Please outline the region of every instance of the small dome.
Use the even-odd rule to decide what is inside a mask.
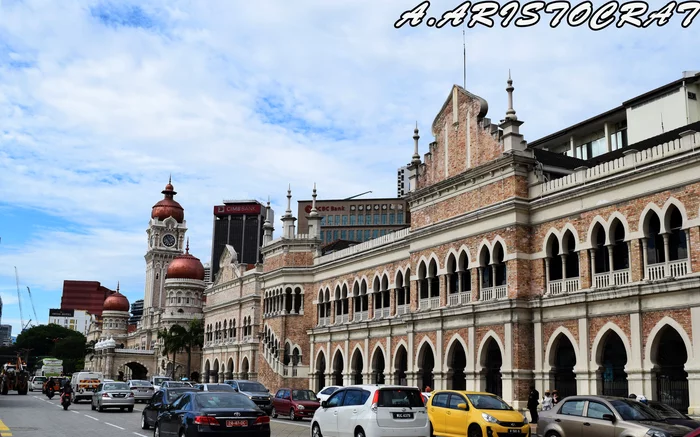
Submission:
[[[205,274],[204,266],[199,259],[189,254],[189,242],[188,240],[185,254],[180,255],[173,259],[170,263],[167,270],[166,279],[176,278],[179,279],[185,279],[204,280]]]
[[[178,193],[175,193],[173,185],[169,182],[161,193],[164,194],[164,198],[155,204],[152,208],[151,218],[156,218],[162,221],[172,216],[178,223],[182,223],[184,220],[184,208],[176,201],[172,198]]]
[[[115,311],[128,312],[130,308],[129,301],[124,295],[119,292],[119,287],[117,287],[117,291],[113,294],[107,297],[104,302],[103,307],[103,311]]]

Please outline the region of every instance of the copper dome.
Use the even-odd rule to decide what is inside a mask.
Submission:
[[[164,198],[155,204],[152,209],[151,217],[156,218],[162,221],[172,216],[178,223],[182,223],[184,220],[184,208],[176,201],[172,198],[177,194],[170,180],[161,194],[164,194]]]
[[[128,312],[130,308],[129,301],[124,295],[119,292],[119,286],[117,286],[117,291],[113,294],[107,297],[104,302],[103,307],[103,311],[115,311]]]
[[[176,278],[179,279],[185,279],[204,280],[205,274],[204,268],[199,259],[189,254],[189,242],[188,240],[185,254],[180,255],[173,259],[170,263],[167,270],[166,279]]]

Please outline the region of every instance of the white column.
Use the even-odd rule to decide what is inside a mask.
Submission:
[[[663,236],[664,246],[665,264],[664,269],[665,277],[669,277],[671,276],[671,272],[669,266],[670,259],[669,237],[669,233],[665,233],[661,236]]]
[[[434,389],[446,389],[446,384],[444,380],[443,363],[443,328],[436,331],[436,353],[435,365],[433,370],[434,378]]]
[[[642,275],[644,280],[648,280],[649,279],[647,265],[648,267],[648,239],[646,238],[641,238],[643,253],[643,275]]]
[[[589,356],[590,341],[589,332],[589,323],[586,317],[578,319],[578,359],[574,371],[576,375],[577,389],[577,394],[581,395],[596,394],[596,388],[591,386],[591,368],[589,365],[593,361]],[[595,381],[595,372],[592,376]]]
[[[651,389],[650,382],[648,388],[644,382],[644,376],[642,356],[642,347],[643,335],[642,330],[641,317],[639,313],[630,313],[630,339],[631,357],[628,357],[625,372],[627,373],[629,392],[644,394],[648,397],[653,396],[650,392]]]
[[[465,371],[466,375],[466,389],[472,391],[478,390],[477,379],[479,378],[477,370],[478,363],[476,357],[478,345],[475,344],[475,330],[474,326],[469,326],[467,334],[468,336],[468,349],[466,359],[466,367]]]
[[[576,157],[576,151],[575,147],[574,138],[573,136],[570,136],[569,142],[570,144],[571,157]]]
[[[548,388],[548,384],[545,384],[546,378],[544,374],[544,349],[543,340],[542,323],[538,321],[534,323],[534,347],[535,351],[534,360],[535,386],[539,393],[543,395]]]
[[[608,122],[607,122],[605,123],[604,124],[604,132],[607,151],[607,152],[611,152],[612,150],[611,140],[610,135],[610,126]]]
[[[503,399],[508,403],[512,405],[514,409],[519,410],[521,406],[519,405],[514,405],[513,367],[512,362],[512,331],[513,327],[511,322],[504,324],[504,353],[502,357],[502,365],[501,369],[502,377],[502,391]]]
[[[700,307],[694,307],[690,309],[691,313],[692,351],[688,351],[688,359],[686,362],[685,369],[688,374],[689,406],[688,414],[692,415],[696,415],[700,414],[700,363],[698,363],[698,357],[700,357]]]

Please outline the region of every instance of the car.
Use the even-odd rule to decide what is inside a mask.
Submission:
[[[272,397],[269,390],[263,385],[257,381],[241,380],[227,380],[223,382],[229,385],[242,394],[246,395],[251,400],[269,416],[272,412]]]
[[[204,384],[196,384],[194,387],[195,389],[200,391],[219,392],[236,392],[231,386],[227,384],[209,383]]]
[[[332,394],[341,387],[339,386],[326,386],[318,392],[316,396],[319,401],[320,402],[328,399],[330,396]]]
[[[418,388],[392,385],[354,385],[337,389],[327,400],[321,402],[321,407],[316,410],[311,423],[311,437],[333,436],[378,437],[391,436],[414,437],[427,437],[431,434],[427,411]]]
[[[160,390],[161,386],[164,381],[170,381],[173,379],[172,378],[165,376],[154,376],[151,378],[151,382],[154,387],[155,392],[156,391]]]
[[[91,406],[92,410],[97,410],[101,412],[108,408],[120,408],[122,411],[126,409],[129,413],[133,411],[135,402],[135,397],[128,384],[124,382],[104,382],[99,384],[92,397]]]
[[[438,435],[447,437],[456,435],[471,437],[493,436],[529,437],[531,431],[527,418],[513,408],[495,394],[484,392],[447,390],[437,390],[430,393],[427,406],[431,429],[431,435]]]
[[[188,383],[189,382],[178,381],[166,380],[168,381],[163,381],[160,387],[161,388],[169,388],[188,387],[192,387],[192,384]]]
[[[149,381],[143,380],[128,380],[127,383],[135,398],[136,403],[140,401],[146,402],[152,398],[154,394],[154,389],[152,385]]]
[[[82,371],[72,374],[71,379],[71,386],[73,390],[73,397],[72,402],[75,403],[83,399],[92,399],[94,392],[100,384],[104,382],[104,377],[102,372],[96,372]]]
[[[661,437],[683,437],[692,430],[688,427],[667,423],[651,408],[636,400],[618,397],[592,396],[570,396],[563,399],[550,410],[540,412],[537,427],[538,436],[557,437],[592,437],[613,435]]]
[[[681,425],[689,427],[692,429],[700,428],[700,421],[693,419],[668,405],[658,401],[647,401],[647,405],[651,408],[665,421],[672,424]]]
[[[155,393],[144,408],[141,419],[141,429],[148,429],[154,425],[159,414],[163,412],[184,393],[196,391],[196,389],[191,387],[183,387],[179,388],[163,388]]]
[[[700,437],[700,428],[698,428],[683,436],[686,437]]]
[[[287,416],[293,421],[301,420],[305,417],[313,417],[314,413],[320,406],[320,402],[316,399],[316,395],[313,391],[306,389],[301,389],[283,388],[278,390],[272,401],[273,407],[271,414],[272,418],[276,418],[280,414]]]
[[[44,389],[44,385],[48,379],[47,377],[43,376],[34,376],[31,380],[29,386],[29,391],[35,391],[33,390],[43,391]]]
[[[159,415],[154,427],[154,436],[180,436],[195,437],[213,435],[234,435],[264,437],[271,437],[270,418],[251,401],[247,396],[233,392],[204,392],[199,391],[184,393],[165,411]]]

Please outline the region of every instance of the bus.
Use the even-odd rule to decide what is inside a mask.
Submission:
[[[63,375],[63,361],[55,358],[48,357],[40,360],[37,365],[38,368],[34,376],[58,377]]]

